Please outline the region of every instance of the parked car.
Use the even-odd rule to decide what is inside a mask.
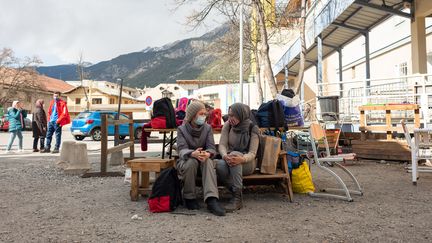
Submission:
[[[9,127],[8,115],[6,114],[2,116],[0,120],[0,130],[3,131],[8,131]],[[23,130],[32,130],[32,124],[31,120],[28,118],[24,118],[25,125],[25,129]]]
[[[102,136],[101,131],[101,114],[107,114],[108,121],[116,119],[117,112],[111,111],[84,111],[79,114],[72,122],[70,130],[75,139],[80,141],[87,137],[91,137],[95,141],[100,141]],[[129,124],[120,124],[119,127],[119,135],[120,139],[124,139],[125,137],[129,135]],[[141,137],[142,129],[142,124],[134,123],[133,125],[135,138],[138,139]],[[114,136],[114,125],[108,125],[108,136]],[[124,114],[120,114],[120,120],[129,120],[128,116]]]

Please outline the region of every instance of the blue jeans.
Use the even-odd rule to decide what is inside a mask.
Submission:
[[[17,136],[18,136],[19,144],[19,149],[23,149],[23,138],[21,130],[10,131],[10,136],[9,141],[7,146],[7,150],[10,150],[14,141],[16,137]]]
[[[48,151],[51,147],[51,143],[53,134],[55,133],[56,143],[54,148],[58,150],[60,147],[61,141],[61,137],[62,127],[54,121],[50,121],[48,124],[48,128],[46,136],[46,142],[45,149],[48,149]]]

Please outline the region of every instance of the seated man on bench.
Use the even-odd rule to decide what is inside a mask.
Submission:
[[[217,162],[217,173],[218,177],[228,188],[232,192],[232,197],[229,204],[225,208],[228,213],[242,208],[242,199],[243,177],[254,173],[256,166],[256,155],[259,144],[259,128],[250,121],[250,107],[241,103],[236,103],[229,107],[228,121],[224,125],[222,129],[219,145],[219,152],[223,159]]]
[[[212,129],[210,125],[206,123],[206,110],[204,104],[198,101],[195,101],[188,105],[183,125],[179,126],[177,132],[177,149],[179,152],[179,159],[177,163],[177,169],[183,183],[183,196],[185,200],[186,207],[190,210],[200,209],[196,196],[196,180],[198,169],[201,170],[204,199],[210,212],[218,216],[225,216],[225,211],[220,205],[218,201],[219,196],[218,192],[215,166],[212,158],[216,155],[216,151]]]

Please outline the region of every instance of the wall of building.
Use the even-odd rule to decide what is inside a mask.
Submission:
[[[388,78],[412,74],[411,65],[410,23],[407,19],[399,17],[393,17],[372,30],[370,34],[371,68],[371,79]],[[365,79],[366,75],[364,44],[364,38],[360,37],[343,48],[343,80],[346,82]],[[338,95],[339,85],[333,83],[339,82],[338,58],[338,54],[334,53],[323,61],[323,82],[331,85],[324,87],[324,95]],[[432,74],[432,19],[427,17],[427,39],[428,65],[428,72]],[[313,67],[305,71],[305,78],[306,82],[311,88],[313,92],[317,92],[316,77],[316,69]],[[344,89],[348,90],[356,85],[350,84],[344,84]]]
[[[14,96],[14,100],[18,100],[23,103],[24,107],[24,109],[28,111],[28,116],[31,120],[32,118],[32,114],[35,110],[35,104],[38,99],[44,99],[45,109],[47,111],[49,104],[52,99],[53,95],[51,92],[48,92],[40,90],[28,90],[26,91],[18,91]],[[6,113],[8,107],[11,107],[12,103],[12,102],[6,104],[3,108],[3,113]],[[4,93],[9,92],[7,88],[6,88],[0,91],[0,95],[5,96]],[[62,96],[62,98],[66,100],[66,97]]]

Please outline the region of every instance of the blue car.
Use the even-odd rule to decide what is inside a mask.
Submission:
[[[95,141],[101,141],[101,114],[107,114],[107,121],[114,120],[118,112],[110,111],[83,111],[72,121],[71,132],[75,139],[80,141],[87,137],[91,137]],[[124,139],[127,136],[129,136],[129,124],[120,124],[119,127],[119,135],[120,139]],[[135,123],[133,124],[134,130],[134,135],[137,140],[141,137],[142,129],[142,124]],[[108,125],[108,136],[114,136],[114,125]],[[120,120],[129,120],[128,116],[124,114],[120,114]]]

